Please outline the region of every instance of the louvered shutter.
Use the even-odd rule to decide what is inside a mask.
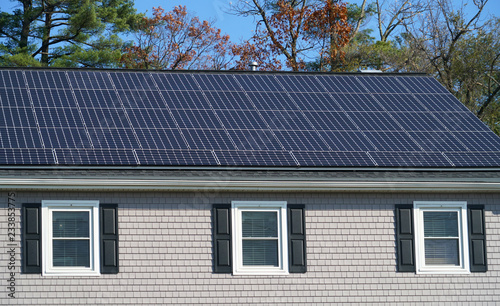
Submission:
[[[289,267],[289,273],[303,273],[307,272],[306,247],[305,218],[304,213],[305,206],[301,204],[287,204],[288,225],[287,223],[288,231],[288,245]]]
[[[212,209],[213,231],[213,247],[214,273],[232,273],[231,244],[231,204],[214,204]]]
[[[22,259],[23,273],[32,274],[40,274],[42,271],[41,234],[41,204],[23,204],[22,209],[22,218],[23,222],[22,226],[23,230],[23,257]]]
[[[471,272],[487,272],[486,240],[485,230],[484,215],[484,205],[468,205],[467,209],[468,211],[468,228],[469,240],[470,268]]]
[[[117,214],[118,206],[117,204],[101,204],[100,207],[100,256],[101,274],[117,274],[119,271],[118,244],[118,218]]]
[[[415,261],[414,238],[413,211],[413,205],[401,205],[395,205],[396,227],[397,255],[397,266],[399,272],[415,272]]]

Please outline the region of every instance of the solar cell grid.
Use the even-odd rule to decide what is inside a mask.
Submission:
[[[108,101],[111,102],[111,106],[117,108],[124,108],[128,109],[151,108],[156,108],[160,109],[162,108],[166,108],[165,104],[162,99],[159,92],[152,91],[117,91],[116,100]]]
[[[45,145],[51,148],[91,148],[90,143],[83,128],[41,128],[41,134]]]
[[[414,96],[422,103],[424,107],[431,111],[442,112],[450,112],[463,111],[468,112],[468,109],[455,98],[450,94],[420,94]]]
[[[71,84],[74,89],[85,89],[89,90],[108,89],[113,89],[111,82],[107,74],[102,72],[96,71],[68,71],[68,78]]]
[[[237,150],[282,150],[283,148],[280,144],[274,137],[270,130],[227,130],[228,133],[233,140],[236,146]]]
[[[287,95],[283,93],[261,92],[251,92],[247,94],[258,110],[298,110],[297,106],[291,101]]]
[[[131,129],[119,128],[88,128],[90,138],[95,148],[100,149],[131,149],[140,147],[134,136],[134,134]]]
[[[196,109],[200,110],[203,109],[207,110],[211,109],[209,104],[204,97],[202,92],[196,91],[161,91],[160,93],[163,97],[164,101],[162,108],[167,107],[171,109]]]
[[[250,101],[246,94],[242,92],[226,92],[222,91],[218,92],[213,91],[211,92],[206,92],[204,93],[207,99],[214,109],[242,110],[254,110],[254,108],[250,102]],[[203,103],[202,107],[206,105]],[[208,104],[206,104],[208,108]]]
[[[276,130],[307,130],[311,131],[314,130],[313,126],[309,123],[307,119],[302,112],[298,111],[260,111],[265,121],[271,129]],[[261,128],[265,128],[264,123]]]
[[[0,88],[8,88],[12,89],[17,88],[25,88],[25,84],[24,79],[21,71],[2,70],[4,71],[0,71]]]
[[[212,110],[172,110],[173,116],[180,128],[208,129],[222,129],[223,127],[216,116]]]
[[[297,166],[297,164],[293,158],[291,157],[289,153],[280,151],[214,151],[222,167],[223,166],[267,166],[271,167],[276,166]]]
[[[443,125],[450,131],[482,131],[486,132],[490,131],[488,127],[483,123],[476,118],[472,113],[468,112],[435,112],[434,114],[441,123]]]
[[[227,133],[221,129],[209,129],[211,130],[203,129],[182,129],[181,131],[185,137],[190,149],[205,150],[232,150],[236,149]]]
[[[399,82],[411,92],[416,94],[423,93],[434,93],[432,94],[438,93],[449,94],[444,87],[439,84],[436,80],[430,77],[424,76],[398,76],[397,78]]]
[[[373,96],[376,100],[385,110],[389,111],[412,112],[418,112],[427,111],[427,109],[417,100],[410,94],[380,94],[374,93]]]
[[[266,123],[262,120],[257,111],[250,111],[228,110],[215,110],[215,112],[218,116],[225,127],[230,127],[233,129],[263,129],[267,128]]]
[[[194,79],[197,81],[202,90],[213,91],[241,91],[241,88],[236,81],[232,75],[228,74],[193,74]]]
[[[175,129],[176,127],[175,121],[172,118],[167,110],[163,109],[139,109],[128,112],[131,124],[134,129],[141,128],[164,129]]]
[[[466,146],[468,147],[470,151],[484,152],[491,151],[500,151],[500,139],[497,135],[490,131],[488,132],[452,132],[453,136]]]
[[[25,107],[29,108],[31,105],[28,95],[27,91],[23,89],[0,89],[0,103],[1,107]]]
[[[83,127],[83,123],[78,112],[78,109],[74,108],[58,108],[56,112],[54,109],[48,108],[35,108],[35,113],[38,123],[40,127],[62,127],[60,128],[69,127]]]
[[[468,151],[468,149],[464,146],[454,137],[450,133],[442,132],[409,132],[410,136],[426,151],[434,152],[451,151]]]
[[[355,151],[366,151],[375,150],[375,148],[361,132],[341,131],[319,131],[319,133],[327,144],[331,147],[333,151],[346,151],[350,152]]]
[[[390,114],[383,112],[346,112],[347,115],[352,119],[354,124],[359,127],[363,131],[401,131],[402,129],[397,123],[391,116]]]
[[[387,167],[448,167],[452,166],[448,160],[440,153],[424,152],[368,152],[369,155],[374,159],[378,166]]]
[[[274,131],[274,133],[279,141],[280,141],[286,150],[299,151],[329,151],[330,149],[327,144],[325,144],[319,136],[317,132],[313,131]]]
[[[36,123],[35,118],[33,112],[30,108],[18,108],[11,107],[7,108],[0,108],[2,112],[2,116],[0,119],[2,122],[0,126],[15,127],[36,127]]]
[[[194,150],[136,150],[137,156],[141,165],[151,165],[174,166],[192,166],[213,165],[217,165],[216,160],[210,151]]]
[[[2,148],[11,148],[15,149],[32,148],[43,148],[38,132],[36,128],[5,127],[0,127],[0,135],[2,146]]]
[[[308,118],[311,123],[313,128],[317,130],[328,130],[332,131],[336,130],[341,131],[354,131],[359,129],[357,127],[344,112],[310,112],[308,111],[303,114]]]
[[[84,120],[87,126],[92,127],[108,129],[117,128],[130,128],[130,125],[127,120],[125,113],[122,109],[103,109],[85,108],[81,108],[81,112]]]
[[[345,76],[337,75],[327,75],[329,76],[321,75],[316,76],[316,77],[322,85],[328,92],[337,93],[367,93],[368,91],[364,88],[361,85],[356,79],[356,76],[350,75]]]
[[[396,121],[402,126],[404,130],[409,131],[444,131],[446,130],[444,126],[434,116],[435,113],[431,112],[391,112],[391,114]]]
[[[74,148],[70,149],[56,149],[55,151],[59,164],[84,165],[119,165],[123,166],[132,165],[137,165],[137,162],[131,149],[121,150],[95,149],[85,149],[79,148],[77,149]]]
[[[63,71],[25,71],[27,82],[28,87],[33,89],[36,88],[50,88],[55,89],[53,88],[69,89],[70,87],[67,77]]]
[[[33,148],[24,148],[20,149],[16,148],[0,148],[0,164],[5,165],[54,165],[55,161],[51,149]]]
[[[294,102],[298,105],[299,109],[303,110],[320,111],[341,111],[342,109],[336,101],[331,97],[327,94],[317,93],[289,93],[290,96]]]
[[[346,167],[355,167],[353,166],[369,167],[376,166],[373,162],[365,152],[324,152],[313,151],[309,152],[293,152],[293,154],[297,160],[300,166],[307,167],[335,167],[339,166]]]
[[[137,73],[119,72],[110,72],[109,74],[114,85],[118,90],[155,90],[151,83],[149,74],[141,74],[140,77]]]
[[[76,107],[75,101],[70,90],[50,89],[37,89],[35,90],[30,90],[31,95],[34,107],[54,107],[58,108],[67,107]]]
[[[453,162],[454,166],[459,167],[498,167],[500,158],[500,152],[446,152],[445,155]]]
[[[357,111],[361,110],[366,111],[385,111],[376,100],[369,94],[332,94],[332,96],[339,105],[346,111]]]
[[[288,92],[297,92],[301,93],[312,92],[325,92],[324,88],[320,85],[314,76],[304,75],[276,75],[276,78],[282,87]]]
[[[77,105],[80,107],[85,108],[121,108],[119,101],[118,96],[115,91],[107,90],[73,90]],[[71,104],[67,103],[68,107]],[[76,107],[76,104],[72,105]]]
[[[200,89],[190,74],[186,74],[182,73],[176,74],[152,73],[152,79],[157,86],[159,90],[200,90]]]
[[[365,132],[366,137],[374,144],[379,151],[398,151],[402,152],[409,151],[423,151],[406,133],[402,132]]]
[[[150,128],[152,129],[144,128],[136,128],[135,130],[138,137],[139,142],[144,149],[188,149],[187,145],[183,141],[179,131],[176,129],[168,129]]]
[[[245,91],[254,92],[284,92],[283,88],[277,84],[273,75],[248,74],[235,74],[234,76],[238,83]]]
[[[359,76],[355,79],[359,82],[371,93],[406,93],[407,91],[398,84],[394,77],[388,76],[383,76],[375,78],[370,76]]]

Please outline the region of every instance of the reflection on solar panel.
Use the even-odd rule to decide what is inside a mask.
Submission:
[[[170,166],[267,167],[500,167],[500,138],[493,133],[435,80],[422,75],[308,74],[241,72],[146,72],[91,70],[0,69],[0,165]]]

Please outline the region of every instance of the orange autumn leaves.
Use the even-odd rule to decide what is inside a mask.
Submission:
[[[339,1],[327,0],[313,4],[303,1],[298,4],[283,0],[277,0],[271,10],[260,7],[258,1],[254,1],[260,19],[253,37],[239,44],[231,42],[228,35],[221,34],[221,30],[214,27],[213,22],[203,21],[189,15],[185,6],[176,6],[172,11],[166,12],[161,8],[154,8],[153,17],[144,19],[139,32],[136,35],[136,43],[128,49],[122,59],[124,66],[128,68],[163,69],[248,69],[249,62],[256,61],[259,65],[259,70],[280,70],[285,69],[297,71],[306,69],[306,63],[313,59],[319,62],[321,70],[333,70],[334,63],[343,60],[343,47],[349,43],[351,28],[347,21],[347,9],[345,4]]]

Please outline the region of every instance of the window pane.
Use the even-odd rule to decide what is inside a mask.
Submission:
[[[53,240],[53,266],[69,266],[90,267],[90,240]]]
[[[424,211],[424,237],[458,237],[458,212],[436,212]]]
[[[78,237],[82,238],[85,237],[89,237],[89,212],[81,211],[54,211],[52,216],[53,218],[53,237]]]
[[[277,212],[258,212],[242,211],[242,237],[278,237],[278,227]]]
[[[425,239],[425,261],[426,265],[459,265],[459,258],[458,239]]]
[[[278,267],[278,240],[243,240],[243,265],[258,265],[273,266]]]

